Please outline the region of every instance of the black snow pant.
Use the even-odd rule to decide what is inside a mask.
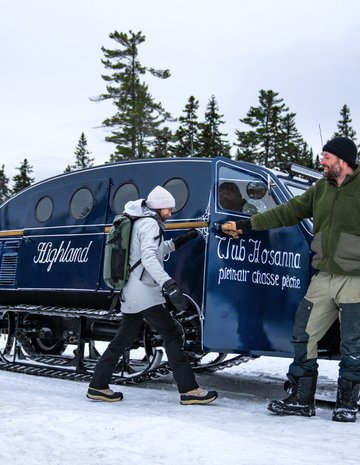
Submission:
[[[178,324],[171,315],[168,309],[165,305],[157,305],[135,314],[124,313],[118,331],[101,357],[96,365],[95,370],[90,383],[90,387],[97,389],[105,389],[109,388],[109,384],[113,373],[121,355],[123,354],[125,350],[130,348],[138,334],[144,319],[162,336],[167,357],[177,386],[180,393],[185,393],[198,387],[193,371],[183,349],[183,345],[182,332]]]
[[[340,331],[341,343],[340,347],[341,359],[339,366],[339,376],[350,381],[360,382],[360,276],[351,276],[332,275],[324,272],[319,272],[313,277],[304,299],[300,302],[295,319],[294,331],[292,340],[295,354],[294,360],[289,368],[289,373],[298,377],[315,375],[318,369],[317,356],[317,344],[338,317],[340,321]]]

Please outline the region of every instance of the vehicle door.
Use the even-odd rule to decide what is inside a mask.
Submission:
[[[290,343],[295,311],[306,290],[311,275],[309,238],[304,228],[300,225],[264,231],[254,231],[235,239],[224,235],[217,226],[229,220],[249,219],[253,214],[266,211],[287,200],[290,196],[277,178],[269,171],[252,164],[214,159],[212,169],[212,194],[210,213],[205,292],[204,346],[207,350],[234,353],[275,353],[292,354],[292,348]]]

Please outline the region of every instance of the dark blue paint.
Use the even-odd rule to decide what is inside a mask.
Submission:
[[[162,185],[172,178],[179,177],[186,181],[190,194],[188,201],[182,210],[172,216],[170,223],[209,219],[209,228],[170,257],[165,267],[186,294],[190,296],[204,315],[203,326],[204,349],[210,351],[288,355],[292,353],[290,340],[295,310],[306,289],[311,275],[310,259],[311,223],[269,231],[255,232],[236,240],[225,237],[215,229],[214,224],[245,215],[226,212],[215,206],[218,168],[222,164],[258,174],[267,182],[271,181],[274,198],[280,203],[290,198],[290,194],[280,179],[269,171],[259,166],[217,158],[212,160],[186,159],[152,160],[111,164],[58,176],[34,185],[15,196],[0,207],[0,231],[24,230],[22,237],[0,237],[0,258],[3,264],[13,253],[17,258],[16,285],[0,283],[0,304],[16,300],[16,292],[19,292],[19,303],[25,303],[27,298],[44,305],[55,291],[59,306],[76,295],[82,306],[107,307],[109,291],[101,277],[106,225],[110,225],[115,214],[111,200],[120,185],[127,182],[136,184],[142,199],[157,184]],[[77,221],[70,216],[68,207],[72,195],[79,187],[87,187],[93,192],[95,201],[94,208],[86,218]],[[54,200],[54,213],[52,218],[44,224],[38,223],[34,216],[35,205],[46,194]],[[270,262],[288,254],[297,254],[297,261],[289,265]],[[164,232],[166,240],[182,233],[181,228]],[[237,271],[237,279],[224,279],[226,269]],[[256,282],[259,275],[272,281],[272,285]]]

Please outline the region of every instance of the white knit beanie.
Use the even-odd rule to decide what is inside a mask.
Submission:
[[[156,186],[148,195],[146,202],[146,205],[151,209],[175,208],[175,199],[167,190],[160,186]]]

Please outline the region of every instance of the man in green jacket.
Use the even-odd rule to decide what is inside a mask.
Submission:
[[[348,422],[356,422],[357,404],[360,386],[360,168],[357,164],[357,148],[354,142],[346,137],[337,137],[324,144],[321,162],[325,177],[318,181],[303,194],[271,210],[257,214],[244,221],[230,221],[222,225],[222,231],[235,238],[252,230],[262,230],[293,225],[306,218],[313,218],[313,228],[314,236],[311,247],[314,254],[312,264],[315,271],[305,296],[299,304],[295,319],[292,341],[294,348],[294,359],[289,368],[287,385],[290,393],[286,399],[270,401],[268,410],[277,414],[311,416],[315,415],[315,394],[318,371],[317,355],[317,344],[338,317],[341,323],[341,354],[336,405],[332,417],[333,421]]]

